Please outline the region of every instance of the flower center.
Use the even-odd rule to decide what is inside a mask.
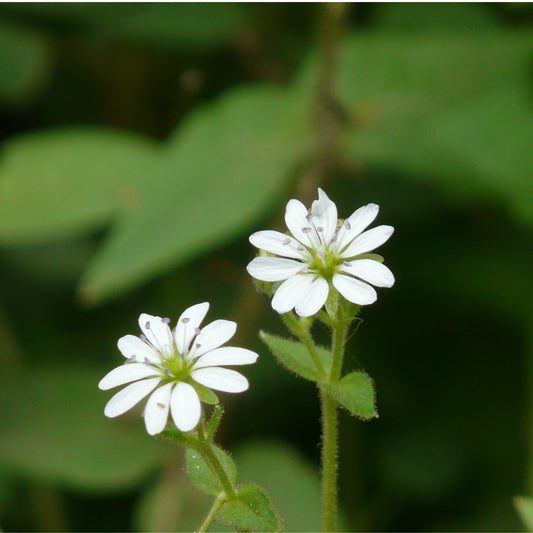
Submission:
[[[332,251],[327,247],[311,250],[310,249],[312,257],[308,264],[309,271],[317,274],[327,280],[330,281],[336,272],[339,265],[343,263],[343,259],[337,256],[337,254]]]
[[[185,381],[189,378],[193,363],[190,359],[186,357],[182,358],[177,352],[169,358],[163,358],[162,367],[169,381]]]

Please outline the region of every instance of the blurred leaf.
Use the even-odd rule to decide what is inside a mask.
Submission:
[[[42,132],[17,138],[4,144],[0,166],[0,241],[9,244],[17,244],[72,235],[101,225],[117,212],[120,206],[131,206],[139,201],[139,187],[150,180],[150,173],[156,153],[154,146],[144,139],[130,134],[101,130],[63,130],[52,132]]]
[[[265,487],[278,508],[283,520],[286,531],[320,531],[321,516],[320,509],[320,477],[317,470],[295,450],[284,444],[276,442],[256,442],[247,444],[238,449],[235,454],[239,467],[241,478],[245,480],[253,480]]]
[[[289,370],[306,379],[317,382],[319,378],[315,365],[304,344],[300,342],[286,339],[260,331],[260,337],[267,345],[280,364],[281,364]],[[331,356],[330,352],[326,349],[321,347],[317,347],[317,352],[325,368],[329,368]]]
[[[156,173],[160,178],[138,205],[123,217],[90,265],[81,283],[81,295],[87,302],[98,302],[114,294],[132,287],[171,266],[175,267],[208,250],[212,251],[245,232],[256,219],[271,208],[282,191],[304,147],[303,120],[300,108],[284,92],[259,86],[234,91],[207,107],[195,112],[183,123],[177,135],[168,142]]]
[[[254,484],[246,484],[239,487],[236,500],[227,501],[222,505],[217,514],[216,518],[227,524],[235,526],[236,528],[255,531],[273,532],[281,530],[282,525],[278,516],[270,500],[261,488]]]
[[[513,503],[527,531],[533,531],[533,498],[524,496],[515,496],[513,499]]]
[[[0,466],[10,472],[29,477],[67,485],[74,488],[89,490],[113,490],[130,488],[160,463],[166,448],[145,435],[142,419],[136,415],[134,424],[128,423],[127,419],[109,420],[103,414],[104,394],[97,389],[97,384],[103,373],[87,367],[34,367],[16,372],[6,372],[0,376],[0,417],[2,421],[0,428]]]
[[[187,470],[194,485],[200,490],[208,494],[217,495],[224,490],[216,476],[201,454],[195,449],[189,448],[186,452],[186,456]],[[235,465],[230,456],[220,448],[215,447],[215,452],[224,469],[230,480],[234,485],[237,480],[237,470]]]
[[[52,52],[50,43],[44,35],[32,30],[18,27],[4,20],[0,20],[0,100],[12,104],[20,103],[36,95],[44,86],[48,79],[52,65]]]
[[[353,372],[343,377],[340,381],[334,384],[326,383],[322,384],[330,393],[340,405],[344,407],[352,414],[364,420],[368,420],[378,416],[375,405],[375,394],[373,382],[369,376],[363,372]]]

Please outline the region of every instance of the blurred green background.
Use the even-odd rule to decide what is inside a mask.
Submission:
[[[255,254],[246,237],[255,229],[283,228],[282,215],[287,199],[297,196],[310,203],[319,183],[337,203],[342,217],[371,200],[381,205],[380,223],[395,225],[395,235],[382,251],[398,282],[392,290],[381,290],[378,303],[363,310],[363,322],[350,342],[347,369],[364,368],[376,381],[380,419],[365,423],[343,415],[340,490],[344,529],[376,531],[508,531],[522,528],[510,500],[532,491],[533,289],[533,7],[529,4],[353,4],[346,17],[333,84],[336,97],[329,114],[339,127],[337,160],[319,180],[312,171],[320,130],[315,119],[320,27],[324,9],[320,4],[1,4],[0,17],[0,525],[4,530],[141,531],[193,530],[210,502],[188,482],[181,452],[147,436],[138,411],[111,421],[102,415],[109,394],[97,390],[98,379],[122,361],[115,340],[136,330],[140,312],[176,318],[186,306],[206,300],[213,302],[207,319],[228,318],[240,323],[234,343],[259,351],[259,363],[245,370],[252,384],[249,393],[222,398],[227,412],[217,440],[236,458],[241,480],[255,480],[267,489],[292,532],[319,530],[319,407],[313,386],[281,369],[257,338],[259,329],[285,334],[267,299],[256,293],[244,267]],[[326,344],[326,331],[317,328],[317,336]]]

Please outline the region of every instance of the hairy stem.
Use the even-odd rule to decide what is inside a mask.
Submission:
[[[205,533],[211,524],[217,512],[221,506],[226,500],[226,493],[220,493],[215,500],[203,523],[197,531],[197,533]]]

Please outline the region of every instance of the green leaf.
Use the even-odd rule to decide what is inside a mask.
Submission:
[[[189,448],[186,452],[186,462],[188,472],[193,483],[199,490],[212,495],[217,495],[224,490],[217,477],[200,452],[196,449]],[[231,482],[234,484],[237,478],[237,470],[235,465],[230,456],[221,449],[215,446],[214,449],[216,454]]]
[[[269,498],[261,488],[254,484],[245,484],[240,487],[237,494],[237,499],[231,500],[224,503],[216,515],[216,518],[229,525],[246,530],[272,532],[280,531],[282,527],[281,522]]]
[[[529,532],[533,531],[533,498],[525,496],[515,496],[513,499],[513,503],[527,531]]]
[[[147,435],[139,412],[113,420],[104,417],[103,408],[108,395],[97,389],[97,383],[104,373],[85,366],[68,366],[63,362],[61,367],[34,365],[30,367],[3,373],[0,378],[0,468],[13,474],[68,486],[80,490],[116,490],[124,488],[130,489],[160,464],[166,452],[166,447]]]
[[[6,21],[0,20],[0,100],[12,104],[23,102],[37,94],[45,85],[48,80],[52,64],[52,52],[50,44],[46,37],[32,30],[18,27]]]
[[[260,331],[260,337],[270,349],[278,361],[289,370],[306,379],[317,382],[319,378],[316,368],[305,345],[299,342],[286,339]],[[331,355],[329,351],[321,347],[317,347],[317,351],[320,359],[325,368],[329,368]]]
[[[4,144],[0,172],[0,243],[17,244],[72,235],[101,226],[122,207],[130,207],[141,200],[140,186],[150,181],[150,169],[156,154],[155,147],[145,139],[129,134],[95,129],[91,130],[65,130],[37,133],[16,138]]]
[[[378,416],[375,405],[375,393],[373,383],[371,379],[366,373],[357,371],[346,375],[336,384],[323,383],[322,385],[326,388],[337,402],[348,410],[352,414],[364,420],[368,420]]]
[[[149,172],[154,183],[137,207],[123,217],[86,272],[80,287],[81,295],[86,301],[95,302],[132,287],[170,267],[175,267],[207,251],[216,250],[237,236],[244,236],[254,221],[275,204],[305,146],[304,123],[301,107],[283,91],[258,86],[233,91],[218,101],[195,112],[183,123],[178,132],[167,144],[158,166]]]

